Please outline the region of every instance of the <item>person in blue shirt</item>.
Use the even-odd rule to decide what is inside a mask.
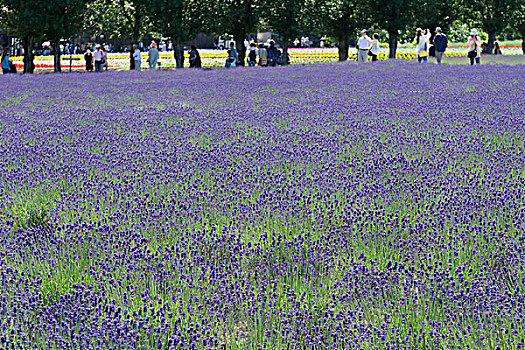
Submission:
[[[9,51],[6,47],[3,51],[1,58],[1,65],[3,73],[3,74],[7,74],[10,72],[9,59]]]
[[[438,64],[441,64],[442,58],[446,49],[448,45],[448,39],[446,35],[442,33],[441,27],[437,27],[435,31],[435,35],[433,41],[435,48],[435,54],[437,61]]]

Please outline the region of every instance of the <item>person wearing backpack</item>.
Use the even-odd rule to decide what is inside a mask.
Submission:
[[[250,67],[254,67],[257,63],[257,46],[255,42],[251,42],[253,43],[250,43],[250,47],[248,57],[248,64]]]
[[[268,51],[263,43],[261,43],[260,42],[258,51],[259,61],[259,65],[264,67],[268,65]]]
[[[226,62],[226,68],[232,67],[236,67],[238,60],[238,55],[237,51],[233,42],[230,43],[230,48],[228,51],[228,56]]]
[[[424,31],[420,28],[417,29],[416,42],[416,56],[418,57],[418,61],[419,63],[428,61],[428,40],[430,39],[431,35],[429,28]]]
[[[268,50],[268,65],[272,67],[275,67],[277,63],[278,53],[276,46],[275,48],[275,43],[272,39],[270,42],[270,46]]]
[[[195,45],[191,45],[190,51],[189,54],[189,58],[190,68],[201,68],[202,66],[200,55]]]
[[[475,60],[476,64],[480,64],[481,50],[481,41],[478,35],[478,33],[476,29],[472,29],[470,35],[468,39],[468,54],[467,54],[470,60],[470,64],[473,65]]]
[[[446,35],[442,33],[441,27],[437,27],[435,31],[435,35],[433,41],[435,48],[435,56],[438,64],[441,64],[442,58],[446,49],[448,45],[448,39]]]

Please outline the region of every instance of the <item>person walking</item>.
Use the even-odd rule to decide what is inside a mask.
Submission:
[[[267,66],[268,64],[268,53],[264,43],[260,43],[259,46],[258,50],[259,62],[259,66]]]
[[[429,28],[424,31],[420,28],[417,29],[416,38],[416,56],[418,57],[418,61],[419,63],[428,61],[428,40],[430,39],[431,35]]]
[[[148,52],[148,57],[149,69],[151,70],[155,70],[156,68],[159,56],[159,52],[156,46],[158,45],[154,42],[152,42],[151,47]]]
[[[84,58],[86,63],[86,71],[91,72],[93,71],[93,55],[90,49],[88,48],[84,54]]]
[[[480,64],[481,52],[481,41],[478,35],[478,33],[476,29],[472,29],[467,43],[468,45],[468,54],[467,54],[470,60],[470,64],[474,66],[474,62],[476,62],[476,64]]]
[[[191,45],[189,54],[189,58],[190,68],[201,68],[202,66],[200,54],[197,49],[195,45]]]
[[[493,54],[496,55],[502,55],[502,51],[501,50],[498,42],[495,42],[494,47]]]
[[[269,43],[270,46],[268,50],[268,65],[272,67],[275,67],[277,64],[278,55],[278,51],[276,47],[275,46],[275,41],[271,40]]]
[[[103,54],[100,45],[97,45],[96,50],[94,53],[95,68],[95,72],[101,72],[102,66],[102,62]]]
[[[107,52],[104,46],[101,46],[102,56],[102,60],[101,65],[102,63],[102,70],[103,68],[106,72],[108,69],[108,65]]]
[[[9,50],[6,48],[4,48],[1,58],[1,66],[3,74],[7,74],[10,73],[9,58]]]
[[[435,49],[435,56],[438,64],[441,64],[444,53],[445,52],[448,45],[448,38],[444,33],[443,35],[442,30],[439,26],[435,30],[435,35],[433,41]]]
[[[226,66],[227,68],[232,67],[236,67],[236,65],[238,61],[238,55],[237,51],[233,42],[230,43],[230,48],[228,51],[228,57],[226,61]]]
[[[255,42],[251,42],[250,45],[248,57],[248,64],[250,67],[254,67],[257,63],[257,46]]]
[[[378,33],[374,33],[370,42],[370,45],[369,56],[373,57],[372,58],[372,62],[374,62],[378,60],[379,48],[379,43],[378,38],[379,40],[379,35]]]
[[[133,57],[135,64],[135,70],[141,71],[141,53],[136,44],[134,44],[133,47]]]
[[[130,70],[135,70],[135,65],[134,54],[133,45],[129,53],[130,63]],[[127,51],[127,48],[126,49]]]
[[[357,46],[358,48],[357,61],[363,63],[368,61],[368,56],[370,48],[371,40],[368,36],[368,31],[364,28],[361,32],[361,36],[358,41]]]

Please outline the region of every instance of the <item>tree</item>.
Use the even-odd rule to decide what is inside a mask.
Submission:
[[[217,10],[216,11],[217,15],[215,25],[216,31],[220,33],[227,33],[233,35],[238,53],[240,64],[245,65],[246,48],[244,43],[249,33],[255,32],[257,27],[262,9],[261,5],[264,4],[264,0],[219,0],[215,2]]]
[[[383,28],[388,32],[389,40],[389,58],[395,58],[396,56],[399,34],[400,30],[405,28],[415,20],[418,7],[421,6],[421,2],[414,0],[372,0],[371,8],[375,9],[374,14],[374,18],[376,18],[378,25]]]
[[[150,16],[150,9],[155,0],[94,0],[88,4],[84,24],[84,29],[98,33],[103,33],[115,38],[132,38],[132,43],[136,43],[152,29],[152,22]]]
[[[41,24],[44,35],[52,42],[54,49],[54,71],[57,72],[61,71],[61,55],[60,44],[61,38],[68,38],[81,31],[81,24],[85,8],[85,0],[55,0],[52,2],[46,2],[44,9],[44,20]]]
[[[213,16],[212,4],[203,0],[151,0],[150,12],[155,24],[157,30],[165,36],[172,38],[174,46],[174,56],[177,68],[182,68],[184,64],[184,42],[195,37],[196,33],[207,29],[210,17]]]
[[[513,14],[510,21],[511,27],[521,36],[522,42],[525,42],[525,3],[521,4],[518,8]],[[523,54],[525,54],[525,48],[523,48]]]
[[[522,0],[462,0],[463,15],[466,21],[468,21],[474,25],[479,24],[483,30],[487,32],[488,36],[488,53],[492,55],[495,41],[495,36],[505,28],[515,12],[518,11],[520,6],[523,6]]]
[[[303,9],[305,3],[304,0],[272,0],[266,2],[263,6],[262,10],[265,16],[268,20],[268,24],[272,29],[274,31],[278,33],[282,40],[282,45],[283,50],[282,63],[284,65],[288,64],[288,41],[295,38],[301,27],[301,21]]]
[[[413,26],[417,26],[423,28],[428,28],[433,31],[436,27],[441,27],[446,32],[456,19],[460,17],[460,8],[457,0],[435,0],[431,2],[420,2],[414,11],[415,19]],[[414,28],[411,28],[411,32],[414,32]]]
[[[361,14],[367,12],[358,10],[363,5],[363,1],[359,0],[313,0],[312,4],[309,6],[310,14],[309,16],[315,24],[319,31],[337,40],[338,48],[339,61],[344,61],[348,59],[348,52],[350,40],[358,31],[358,29],[366,24],[366,18]]]
[[[4,8],[0,12],[0,17],[2,21],[11,33],[20,38],[24,51],[24,73],[33,73],[34,69],[34,56],[33,49],[35,42],[43,38],[43,30],[42,23],[46,23],[45,12],[48,2],[47,0],[5,0],[0,6]]]

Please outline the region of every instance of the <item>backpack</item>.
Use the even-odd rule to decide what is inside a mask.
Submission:
[[[256,51],[254,50],[250,50],[249,56],[248,56],[250,61],[255,61],[256,59]]]

